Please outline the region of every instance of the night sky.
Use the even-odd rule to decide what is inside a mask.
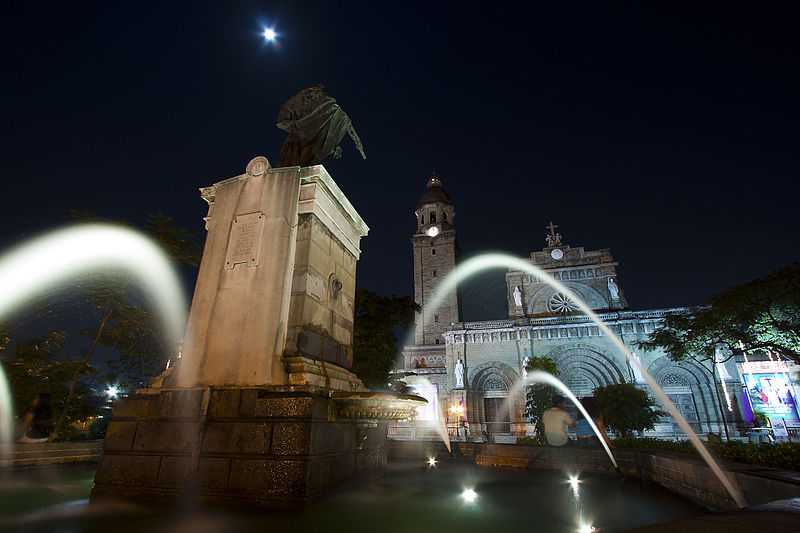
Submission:
[[[432,169],[436,169],[456,204],[458,236],[464,256],[497,249],[521,255],[544,246],[545,225],[553,219],[569,245],[611,249],[620,264],[620,283],[634,309],[702,303],[717,291],[798,260],[798,127],[800,123],[800,48],[795,13],[752,3],[738,9],[726,3],[700,12],[696,7],[609,8],[569,3],[563,9],[514,3],[260,2],[62,2],[51,4],[18,1],[10,3],[11,16],[4,16],[2,104],[3,247],[65,222],[75,208],[140,223],[148,213],[164,213],[201,235],[206,206],[196,189],[242,172],[250,158],[263,153],[275,164],[285,135],[273,125],[280,105],[301,88],[322,82],[351,117],[366,147],[366,162],[346,140],[343,160],[325,162],[329,171],[371,228],[359,266],[359,285],[382,293],[411,294],[411,236],[415,227],[413,211]],[[502,271],[464,288],[466,319],[500,318],[505,315]],[[260,32],[273,24],[280,37],[277,46],[265,44]]]

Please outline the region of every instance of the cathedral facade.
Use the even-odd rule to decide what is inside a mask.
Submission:
[[[392,426],[390,436],[397,439],[432,438],[430,421],[446,424],[452,438],[481,441],[512,442],[518,437],[530,434],[533,429],[524,416],[524,388],[518,385],[529,357],[547,356],[557,364],[560,378],[578,398],[592,395],[596,388],[617,383],[632,383],[646,389],[641,376],[594,323],[581,313],[566,295],[524,272],[511,270],[506,273],[507,316],[488,321],[462,322],[457,290],[437,310],[425,307],[438,284],[457,266],[458,249],[456,237],[455,207],[438,176],[431,177],[416,209],[417,227],[412,238],[415,300],[422,310],[416,320],[413,343],[404,347],[400,370],[426,379],[415,381],[415,389],[429,400],[429,406],[417,422]],[[640,351],[636,344],[657,328],[668,314],[687,312],[685,308],[630,310],[611,249],[590,250],[568,244],[552,223],[546,227],[544,246],[530,253],[529,262],[560,282],[582,299],[636,356],[698,433],[728,434],[734,438],[745,427],[749,402],[739,363],[735,358],[711,368],[711,362],[674,362],[662,351]],[[679,438],[685,437],[672,419],[666,416],[648,436]]]

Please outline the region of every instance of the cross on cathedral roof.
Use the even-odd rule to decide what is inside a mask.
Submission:
[[[546,240],[548,247],[552,247],[560,245],[562,241],[562,235],[554,230],[559,227],[551,221],[545,229],[549,230],[549,232],[546,236]]]

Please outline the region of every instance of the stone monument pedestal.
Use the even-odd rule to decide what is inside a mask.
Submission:
[[[166,502],[187,495],[206,502],[250,504],[270,508],[288,508],[301,506],[333,485],[357,474],[379,472],[386,463],[385,437],[386,422],[364,423],[340,418],[336,403],[329,391],[314,387],[273,387],[188,389],[164,389],[154,393],[138,394],[117,403],[106,438],[104,452],[92,492],[92,501],[111,498]]]
[[[240,503],[279,508],[300,506],[334,484],[360,473],[379,471],[386,463],[385,439],[388,420],[408,419],[425,400],[415,396],[368,392],[351,370],[356,264],[360,254],[359,242],[369,229],[322,165],[271,169],[265,157],[255,157],[244,173],[200,190],[209,207],[206,240],[180,360],[145,389],[115,403],[91,500],[117,498],[160,501],[184,497],[219,503]]]

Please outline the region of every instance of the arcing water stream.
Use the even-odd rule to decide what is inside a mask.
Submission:
[[[661,405],[665,408],[683,431],[733,499],[740,508],[746,507],[746,502],[740,490],[732,482],[709,452],[692,428],[653,378],[638,362],[625,345],[603,321],[576,295],[567,287],[528,261],[510,255],[495,253],[489,253],[472,258],[457,266],[437,287],[430,301],[426,303],[423,317],[433,316],[433,311],[441,305],[446,295],[456,289],[457,285],[475,274],[489,269],[502,268],[509,268],[527,273],[565,295],[606,335],[634,369],[639,371],[647,384],[656,396]]]
[[[440,405],[432,407],[437,410],[433,419],[425,421],[430,423],[447,448],[448,453],[452,453],[451,444],[448,431],[446,425],[446,419]],[[429,391],[433,390],[435,395],[436,388],[426,377],[413,376],[407,376],[404,380],[419,396],[427,397],[420,389],[420,385]]]
[[[0,287],[4,288],[0,302],[0,319],[6,318],[8,314],[49,289],[65,284],[79,274],[108,270],[123,271],[131,276],[155,307],[162,321],[166,338],[170,346],[178,346],[186,320],[186,300],[177,274],[161,249],[144,235],[123,227],[106,224],[88,224],[53,231],[23,244],[0,256]],[[0,368],[0,442],[10,442],[12,436],[13,413],[7,384]]]
[[[540,383],[549,385],[557,389],[572,402],[585,418],[603,446],[608,456],[615,468],[618,468],[616,460],[607,442],[592,418],[578,399],[563,382],[546,372],[540,371],[530,371],[527,376],[515,383],[506,400],[503,405],[503,410],[508,410],[510,402],[519,394],[524,386],[533,383]]]

